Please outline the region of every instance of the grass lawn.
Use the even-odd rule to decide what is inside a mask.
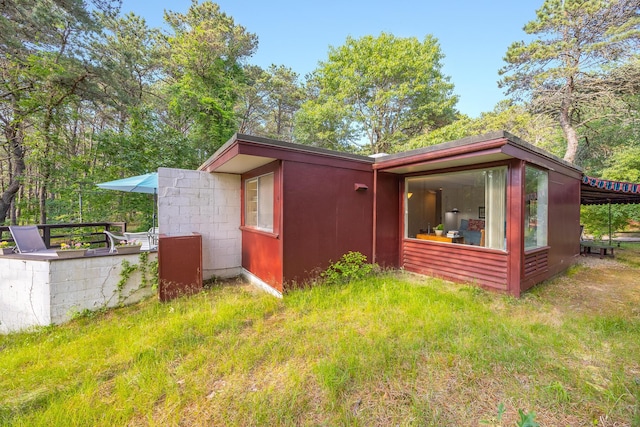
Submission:
[[[362,281],[293,291],[280,300],[240,285],[217,285],[196,296],[162,304],[154,299],[34,332],[0,336],[0,425],[35,426],[90,426],[137,425],[374,426],[473,426],[478,425],[515,426],[520,409],[544,426],[640,426],[640,254],[634,249],[617,251],[618,260],[572,268],[568,274],[536,287],[519,300],[466,286],[399,272],[381,274]]]

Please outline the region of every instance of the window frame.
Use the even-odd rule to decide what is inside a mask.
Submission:
[[[499,170],[504,179],[504,184],[501,189],[504,198],[503,202],[499,205],[504,211],[495,219],[502,219],[498,222],[504,223],[505,226],[500,235],[502,236],[499,243],[494,247],[487,246],[488,235],[485,231],[485,246],[481,246],[474,244],[465,243],[461,246],[469,246],[491,250],[497,250],[503,252],[508,251],[507,244],[508,193],[511,165],[500,162],[491,164],[477,165],[473,167],[442,171],[430,171],[426,173],[417,173],[405,176],[404,180],[403,199],[404,206],[403,225],[403,239],[416,239],[409,230],[409,222],[412,221],[409,217],[409,200],[412,194],[410,186],[410,181],[422,178],[435,177],[444,177],[448,175],[452,175],[468,173],[473,174],[484,175],[486,180],[486,173],[495,170]],[[443,223],[447,221],[446,215],[452,212],[460,213],[461,217],[455,221],[464,219],[462,210],[458,208],[464,207],[455,202],[450,206],[446,205],[446,194],[440,194],[440,201],[436,201],[436,217],[440,217]],[[489,190],[485,181],[483,198],[484,202],[476,201],[479,206],[467,206],[467,214],[470,219],[478,218],[480,210],[479,208],[483,209],[487,215],[490,210],[488,207],[486,198]],[[485,222],[487,228],[490,223],[490,218],[482,218]],[[459,243],[439,242],[452,245],[460,245]],[[433,229],[436,224],[430,224]],[[442,187],[440,187],[440,193],[442,193]],[[451,182],[456,182],[453,178]],[[439,213],[437,209],[441,209]]]
[[[271,171],[255,176],[243,178],[244,196],[243,219],[242,225],[246,228],[268,233],[274,233],[276,221],[275,218],[275,199],[276,181],[275,172]],[[271,216],[268,226],[263,226],[263,215],[260,211],[266,208],[265,206],[270,206],[264,214],[264,216]],[[271,178],[270,188],[266,187],[267,194],[262,194],[266,192],[261,185],[261,181],[267,177]],[[256,200],[248,200],[253,195],[249,193],[249,185],[255,181],[255,196]],[[255,213],[248,211],[253,203],[255,206]],[[249,222],[249,218],[255,216],[255,219]],[[262,199],[268,197],[266,204]]]
[[[548,246],[549,240],[549,171],[529,163],[524,166],[523,193],[523,223],[521,224],[523,236],[523,248],[525,252],[534,251]],[[528,180],[527,170],[536,171],[537,186],[535,200],[531,193],[527,193]],[[532,231],[532,216],[531,212],[535,210],[535,239],[531,239]],[[540,189],[540,177],[544,177],[544,188]],[[535,208],[532,205],[532,200],[536,201]],[[534,242],[534,245],[528,245],[528,242]]]

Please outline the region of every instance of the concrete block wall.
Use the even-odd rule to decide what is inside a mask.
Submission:
[[[0,333],[6,333],[34,326],[45,326],[51,323],[49,296],[49,285],[48,281],[49,261],[25,261],[20,259],[5,257],[0,257]]]
[[[240,199],[240,176],[228,174],[212,174],[200,171],[168,168],[159,168],[158,173],[159,184],[158,199],[158,210],[159,232],[165,234],[187,234],[196,232],[202,235],[203,249],[203,278],[208,279],[212,277],[231,277],[241,274],[241,264]]]
[[[137,265],[141,262],[139,253],[129,255],[117,255],[71,259],[50,263],[50,273],[49,271],[51,298],[50,305],[51,323],[62,323],[68,321],[74,313],[80,312],[86,309],[94,311],[103,307],[114,307],[120,304],[131,304],[156,293],[150,285],[141,289],[142,277],[140,271],[133,272],[120,292],[116,291],[118,284],[122,277],[122,261],[126,260],[130,265]],[[148,255],[148,263],[157,260],[157,253],[151,251]],[[147,272],[147,279],[154,279]]]
[[[6,333],[32,327],[63,323],[71,319],[74,313],[87,309],[94,310],[101,308],[134,303],[155,293],[151,286],[140,289],[142,275],[137,271],[131,274],[121,293],[126,299],[120,300],[118,296],[117,287],[121,277],[122,261],[126,259],[131,265],[140,263],[139,254],[132,254],[66,259],[35,259],[7,257],[0,257],[0,333]],[[149,253],[149,262],[156,261],[157,253]]]

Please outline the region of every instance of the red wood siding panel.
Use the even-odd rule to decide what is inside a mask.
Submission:
[[[275,289],[281,292],[283,291],[282,280],[282,263],[280,246],[281,242],[280,239],[268,234],[246,229],[242,231],[242,266],[247,270]]]
[[[280,238],[280,232],[282,225],[281,205],[282,201],[281,192],[281,169],[279,161],[275,161],[242,175],[241,198],[241,223],[244,227],[244,215],[245,203],[244,190],[245,180],[268,173],[274,172],[274,207],[273,232],[269,233],[249,228],[242,228],[242,267],[247,270],[278,291],[283,292],[282,251],[282,242]]]
[[[421,241],[410,239],[403,239],[403,267],[410,271],[440,277],[458,282],[478,284],[490,288],[502,291],[507,291],[507,274],[508,254],[485,250],[471,246]]]
[[[283,161],[282,166],[283,204],[282,238],[283,244],[283,280],[285,284],[292,282],[300,283],[313,276],[328,266],[330,262],[339,260],[342,255],[350,251],[359,251],[370,259],[372,255],[373,227],[373,172],[290,161]],[[364,184],[369,189],[356,191],[355,184]]]
[[[580,180],[554,171],[549,171],[548,249],[547,256],[547,265],[544,269],[541,264],[537,271],[532,271],[532,267],[526,265],[527,259],[531,260],[533,256],[537,257],[538,251],[528,252],[524,254],[525,261],[522,272],[521,291],[525,291],[535,285],[564,271],[576,261],[580,251],[579,243],[580,233]]]
[[[400,227],[401,223],[400,218],[401,213],[400,206],[400,183],[403,178],[397,175],[382,172],[378,172],[377,185],[377,213],[376,236],[376,257],[375,262],[382,266],[396,268],[400,266],[399,252],[400,244]]]

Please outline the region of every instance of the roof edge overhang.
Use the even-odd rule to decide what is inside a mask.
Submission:
[[[576,166],[553,155],[505,131],[497,131],[480,135],[474,136],[400,153],[376,158],[374,169],[391,173],[402,174],[438,169],[448,167],[466,166],[476,164],[500,161],[514,158],[518,158],[551,170],[561,170],[565,173],[580,179],[582,175],[581,169]]]
[[[241,174],[245,173],[258,167],[276,160],[290,159],[295,158],[299,159],[303,157],[319,159],[332,162],[337,165],[347,165],[370,169],[375,159],[365,156],[340,152],[317,147],[275,140],[267,138],[241,134],[235,134],[197,169],[202,171]]]

